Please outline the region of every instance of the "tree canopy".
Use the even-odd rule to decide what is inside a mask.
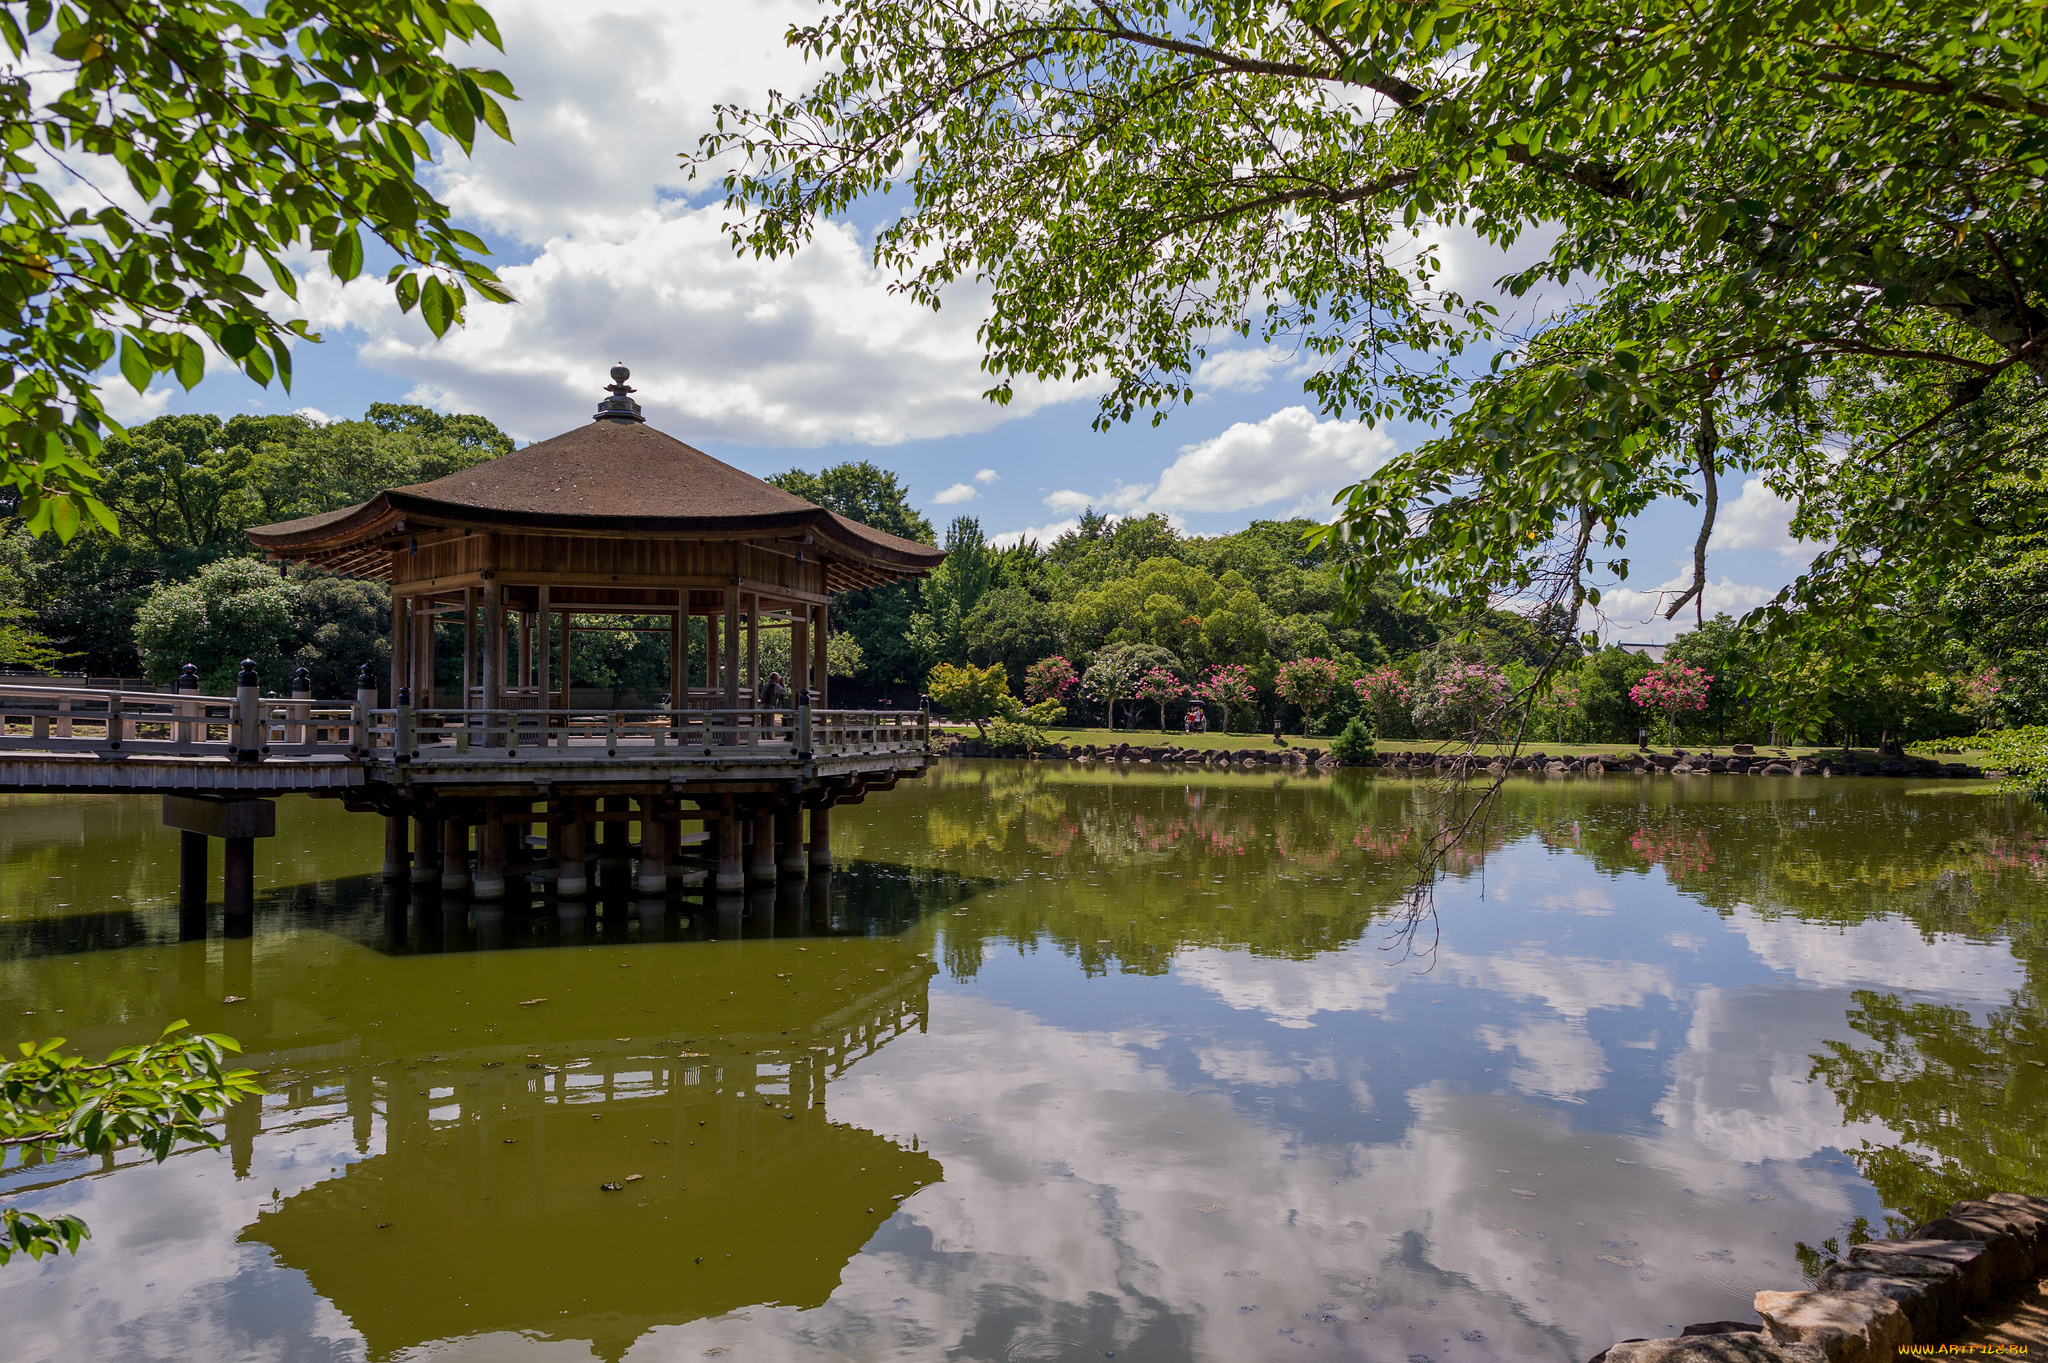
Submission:
[[[337,279],[355,278],[373,247],[396,258],[385,277],[405,311],[417,307],[436,336],[461,320],[471,292],[493,301],[510,297],[482,262],[486,243],[450,222],[449,210],[418,184],[419,162],[433,159],[428,130],[467,153],[480,127],[510,140],[502,105],[513,89],[498,71],[453,66],[442,54],[456,43],[500,41],[488,12],[464,0],[269,0],[257,7],[226,0],[29,0],[0,6],[0,31],[13,60],[0,94],[0,485],[11,486],[29,528],[70,538],[88,512],[111,529],[115,518],[92,494],[106,416],[96,386],[110,362],[138,392],[166,372],[190,389],[203,376],[207,344],[258,384],[290,383],[293,343],[319,339],[264,299],[270,288],[295,299],[298,281],[286,258],[300,248],[322,252]]]
[[[1306,384],[1326,414],[1444,421],[1449,429],[1348,492],[1335,534],[1362,550],[1345,561],[1353,602],[1376,576],[1391,575],[1457,615],[1514,592],[1569,621],[1628,569],[1627,521],[1658,498],[1685,497],[1704,511],[1693,580],[1665,608],[1697,602],[1720,478],[1744,472],[1795,502],[1795,529],[1829,547],[1761,620],[1781,634],[1879,622],[1993,531],[1981,493],[2034,443],[2048,359],[2048,253],[2040,197],[2048,166],[2048,9],[2037,0],[1871,0],[1851,6],[1721,0],[1307,0],[1275,6],[1064,0],[959,7],[928,0],[832,0],[822,18],[789,34],[823,72],[810,88],[753,110],[723,107],[696,164],[723,165],[735,247],[775,255],[796,249],[828,215],[879,202],[874,256],[927,304],[957,280],[983,280],[993,303],[982,336],[998,402],[1019,376],[1102,381],[1101,423],[1193,400],[1195,373],[1217,336],[1296,346],[1314,362]],[[1443,287],[1445,233],[1456,226],[1502,247],[1532,235],[1548,248],[1500,289],[1533,301],[1576,289],[1585,301],[1516,332],[1487,300]]]

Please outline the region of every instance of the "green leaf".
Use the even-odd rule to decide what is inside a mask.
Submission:
[[[138,394],[146,392],[148,384],[156,372],[156,366],[141,345],[132,337],[123,337],[121,341],[120,360],[122,374]]]
[[[336,236],[328,254],[329,268],[336,278],[345,282],[354,279],[361,270],[363,260],[363,247],[355,227],[346,227]]]
[[[446,287],[437,276],[428,276],[422,286],[420,302],[422,315],[436,338],[443,336],[454,319],[455,309],[454,301]]]

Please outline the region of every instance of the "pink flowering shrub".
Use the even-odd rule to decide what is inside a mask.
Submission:
[[[1425,728],[1447,725],[1471,736],[1492,723],[1509,695],[1510,685],[1502,669],[1484,663],[1450,661],[1418,681],[1413,693],[1413,718],[1418,726]]]
[[[1679,713],[1704,710],[1713,676],[1703,669],[1675,660],[1667,660],[1640,678],[1630,690],[1630,698],[1640,707],[1660,713],[1662,735],[1668,742],[1674,730]]]
[[[1229,717],[1232,710],[1250,707],[1256,699],[1256,690],[1247,667],[1235,664],[1212,666],[1206,675],[1189,689],[1195,698],[1217,705],[1223,710],[1223,730],[1229,733]]]
[[[1028,702],[1036,703],[1048,700],[1065,700],[1067,694],[1080,680],[1078,672],[1070,661],[1061,655],[1052,655],[1028,666],[1025,675],[1025,694]]]
[[[1295,705],[1302,713],[1305,733],[1311,720],[1334,698],[1339,678],[1339,665],[1333,660],[1319,657],[1298,659],[1282,664],[1276,673],[1275,689],[1277,696],[1284,702]]]
[[[1162,732],[1166,729],[1165,706],[1168,702],[1179,699],[1187,693],[1188,687],[1171,673],[1162,668],[1154,667],[1147,670],[1138,680],[1131,693],[1138,698],[1155,702],[1159,706],[1160,726]]]

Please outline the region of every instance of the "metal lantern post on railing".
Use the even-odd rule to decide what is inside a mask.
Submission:
[[[312,741],[311,716],[312,684],[309,668],[301,666],[293,672],[290,695],[292,703],[288,709],[289,718],[285,731],[287,744],[302,745]]]
[[[357,680],[356,697],[351,716],[351,728],[352,750],[360,754],[367,754],[372,746],[368,727],[371,721],[371,713],[377,708],[378,690],[374,671],[370,663],[361,666]]]
[[[180,718],[175,730],[176,741],[184,745],[205,740],[204,707],[193,701],[181,699],[173,710]],[[175,684],[175,691],[181,696],[196,695],[201,688],[196,663],[186,662]]]
[[[253,658],[244,658],[238,674],[234,723],[234,761],[248,763],[260,761],[267,744],[267,719],[259,692],[259,679]]]
[[[409,687],[400,687],[394,698],[395,713],[393,727],[393,760],[400,764],[408,764],[417,755],[414,749],[414,720],[411,702],[411,692]],[[416,859],[415,866],[420,864]]]

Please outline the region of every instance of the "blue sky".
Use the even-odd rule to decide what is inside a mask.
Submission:
[[[1009,408],[988,405],[974,337],[983,299],[962,288],[934,315],[895,295],[869,264],[859,228],[837,223],[798,256],[778,263],[737,259],[727,246],[713,186],[686,180],[677,158],[709,124],[714,102],[758,103],[765,89],[798,89],[807,75],[780,35],[813,9],[784,0],[730,7],[596,0],[565,25],[559,8],[518,0],[493,4],[507,48],[469,58],[507,71],[523,97],[510,111],[516,145],[493,144],[437,166],[431,185],[489,243],[519,305],[474,308],[470,326],[436,343],[416,317],[401,317],[373,268],[344,288],[312,257],[301,261],[300,312],[326,340],[299,350],[292,394],[217,372],[189,394],[167,385],[140,397],[116,379],[108,391],[115,415],[130,421],[165,412],[311,410],[354,417],[371,401],[409,401],[486,415],[523,441],[545,438],[589,420],[612,362],[627,362],[651,423],[756,474],[867,457],[899,473],[935,524],[969,513],[993,536],[1053,535],[1085,505],[1126,513],[1163,512],[1191,533],[1227,532],[1257,518],[1327,514],[1330,494],[1428,433],[1319,419],[1301,387],[1300,356],[1239,345],[1216,351],[1196,376],[1197,400],[1164,423],[1093,432],[1094,389],[1022,385]],[[1785,507],[1762,487],[1726,486],[1706,608],[1740,612],[1773,594],[1811,555],[1785,535]],[[1653,510],[1635,530],[1630,590],[1609,593],[1606,625],[1615,638],[1662,639],[1678,628],[1653,620],[1655,588],[1687,577],[1696,513],[1680,505]],[[1475,293],[1519,262],[1463,235],[1441,234],[1448,286]]]

